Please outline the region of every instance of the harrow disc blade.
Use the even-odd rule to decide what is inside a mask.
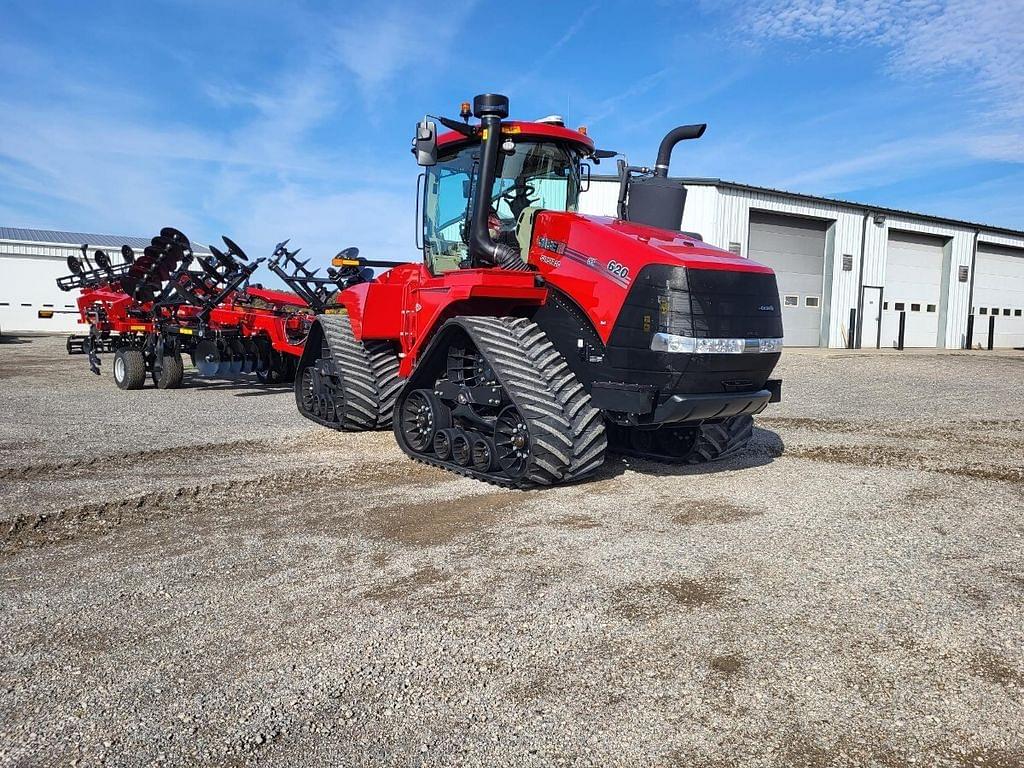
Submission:
[[[244,261],[248,261],[248,257],[245,253],[236,243],[226,236],[222,236],[223,241],[233,255]]]
[[[263,377],[268,373],[271,367],[271,350],[266,344],[258,344],[256,350],[256,355],[254,371],[258,376]]]
[[[105,251],[99,249],[95,251],[94,258],[98,266],[103,270],[107,270],[111,267],[112,263],[109,257]]]
[[[188,237],[180,231],[171,227],[165,227],[160,230],[160,236],[165,239],[174,242],[182,247],[187,249],[191,247],[191,244]]]
[[[227,343],[228,355],[225,359],[229,360],[227,372],[233,376],[241,375],[246,359],[246,351],[244,346],[242,346],[242,342],[237,339],[233,339]]]
[[[215,340],[209,339],[205,339],[200,341],[195,350],[195,365],[201,376],[214,376],[219,373],[222,363],[221,352]]]
[[[130,265],[134,263],[135,259],[135,255],[133,249],[126,244],[121,246],[121,252],[122,258],[125,263]]]
[[[83,269],[82,261],[76,255],[68,255],[66,260],[67,266],[71,273],[77,275],[82,273]]]
[[[243,360],[241,372],[245,374],[250,374],[254,372],[257,366],[258,354],[258,349],[256,343],[248,339],[243,339],[241,343],[243,350]]]

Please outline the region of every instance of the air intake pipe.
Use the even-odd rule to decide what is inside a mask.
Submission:
[[[507,97],[497,94],[483,94],[475,96],[473,104],[474,115],[480,119],[485,137],[482,141],[481,157],[470,230],[470,260],[473,266],[496,266],[506,269],[522,271],[528,268],[517,249],[503,243],[496,242],[491,238],[488,223],[500,149],[503,142],[501,131],[501,121],[509,115],[509,101]]]
[[[620,194],[619,207],[620,215],[627,220],[671,231],[680,231],[687,193],[682,181],[668,179],[669,164],[673,150],[680,141],[699,138],[706,130],[706,124],[678,126],[665,135],[659,147],[656,164],[651,175],[643,175],[633,178],[632,173],[646,174],[648,170],[620,166]]]

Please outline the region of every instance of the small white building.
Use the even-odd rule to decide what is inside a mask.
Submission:
[[[0,332],[82,332],[83,326],[78,325],[77,299],[79,291],[63,292],[56,285],[57,278],[70,274],[67,262],[68,255],[81,256],[80,246],[87,243],[90,260],[96,248],[104,250],[115,265],[123,263],[120,248],[127,243],[138,257],[150,242],[148,238],[0,227]],[[204,247],[196,246],[196,253],[209,253]],[[54,313],[49,317],[40,317],[40,310]]]
[[[793,193],[714,179],[683,179],[688,195],[681,230],[700,233],[706,242],[772,267],[777,273],[787,346],[894,347],[898,337],[901,312],[905,315],[905,347],[963,348],[967,342],[968,318],[973,315],[973,346],[987,345],[990,322],[994,323],[994,347],[1024,347],[1024,232],[852,202]],[[594,176],[581,199],[580,212],[615,216],[619,180]]]

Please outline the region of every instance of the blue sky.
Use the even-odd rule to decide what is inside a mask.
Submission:
[[[143,235],[173,224],[205,243],[226,232],[259,256],[285,237],[324,257],[355,243],[368,257],[413,257],[416,167],[408,150],[414,122],[427,111],[452,115],[475,93],[492,90],[509,94],[514,117],[567,113],[570,125],[586,124],[599,146],[627,153],[631,163],[651,163],[663,132],[680,123],[709,122],[705,138],[679,146],[671,173],[717,177],[1024,229],[1024,0],[829,2],[825,0],[741,0],[737,2],[460,2],[282,3],[240,2],[58,3],[4,1],[0,40],[0,224]]]

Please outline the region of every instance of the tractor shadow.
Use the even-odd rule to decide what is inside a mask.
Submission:
[[[751,442],[738,454],[723,460],[698,464],[671,464],[609,452],[604,465],[590,479],[596,481],[618,476],[628,470],[657,477],[678,476],[696,476],[744,470],[769,464],[785,452],[785,443],[775,431],[754,427]]]
[[[6,333],[0,334],[0,345],[9,345],[30,344],[34,341],[33,337],[27,336],[13,335]]]
[[[201,376],[195,373],[186,372],[183,378],[182,387],[199,389],[229,393],[234,392],[234,397],[255,397],[293,392],[294,386],[292,382],[277,384],[261,384],[252,376],[247,375],[236,378],[212,378]]]

